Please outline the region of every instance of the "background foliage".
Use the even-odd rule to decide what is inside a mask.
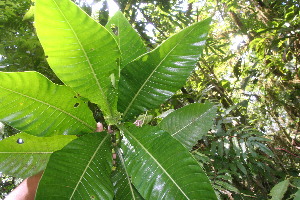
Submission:
[[[118,0],[117,4],[130,22],[142,37],[148,49],[152,49],[164,40],[181,29],[208,17],[213,17],[212,28],[204,54],[197,64],[197,68],[190,77],[186,85],[158,109],[149,110],[141,119],[143,123],[158,124],[169,110],[180,108],[191,103],[209,101],[219,106],[213,127],[206,136],[199,138],[198,144],[192,148],[192,152],[205,169],[210,177],[215,189],[222,199],[267,199],[275,196],[285,198],[300,196],[297,191],[300,186],[299,182],[300,140],[299,136],[300,124],[300,90],[299,65],[300,43],[299,2],[295,0],[220,0],[216,1],[176,0],[172,1]],[[0,59],[0,71],[27,71],[32,70],[39,71],[56,83],[61,83],[49,67],[33,26],[33,19],[28,12],[32,3],[28,0],[0,0]],[[84,10],[102,24],[106,24],[108,20],[108,6],[105,0],[96,0],[91,4],[82,0],[77,2]],[[15,179],[10,180],[1,174],[1,192],[4,196],[13,186]],[[5,126],[1,137],[6,137],[17,132],[10,127]],[[102,113],[91,105],[97,120],[102,119]],[[95,4],[102,5],[99,9],[91,8]],[[281,195],[275,192],[281,191]]]

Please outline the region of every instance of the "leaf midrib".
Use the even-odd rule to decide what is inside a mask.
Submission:
[[[120,149],[117,149],[117,153],[119,157],[121,163],[123,167],[126,174],[126,179],[128,182],[128,186],[129,184],[131,194],[133,199],[134,200],[136,199],[134,193],[132,186],[132,185],[131,181],[129,177],[130,177],[126,168],[125,162],[123,158],[122,153],[121,154]]]
[[[35,98],[21,93],[8,88],[6,88],[2,86],[0,86],[0,88],[1,88],[8,91],[19,95],[27,98],[38,102],[48,106],[65,114],[71,117],[85,126],[92,130],[94,130],[94,127],[91,126],[84,121],[75,116],[68,112],[64,111],[64,110],[57,107],[41,100]]]
[[[132,99],[131,101],[124,112],[124,116],[126,116],[127,113],[130,108],[137,97],[141,91],[145,86],[148,82],[149,80],[160,66],[174,50],[180,43],[181,45],[182,40],[188,36],[196,27],[194,27],[183,37],[182,37],[180,41],[173,47],[159,63],[147,78],[139,89],[135,95]],[[151,52],[157,51],[160,48],[158,48]],[[140,60],[142,58],[141,56]]]
[[[100,143],[94,152],[86,166],[79,179],[69,199],[72,199],[78,187],[81,182],[82,179],[86,173],[86,172],[90,165],[92,161],[95,157],[100,148],[109,135],[107,134]]]
[[[171,176],[164,168],[164,167],[160,165],[160,164],[152,155],[147,149],[147,148],[143,146],[144,145],[140,143],[138,139],[133,136],[130,132],[130,131],[125,128],[123,130],[129,134],[141,147],[153,160],[161,169],[173,183],[181,192],[188,200],[190,199],[181,188],[175,181]]]
[[[53,1],[57,7],[59,11],[64,18],[69,27],[74,35],[78,43],[79,44],[82,51],[83,52],[86,59],[88,63],[88,65],[93,75],[94,79],[96,82],[97,86],[100,91],[102,95],[99,96],[103,96],[104,101],[105,99],[106,106],[109,110],[111,117],[113,113],[110,106],[109,105],[107,97],[104,92],[102,88],[95,72],[90,61],[89,57],[88,57],[86,52],[84,48],[75,31],[69,22],[69,21],[62,11],[59,6],[55,0],[53,0]]]

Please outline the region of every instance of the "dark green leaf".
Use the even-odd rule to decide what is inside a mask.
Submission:
[[[134,186],[131,182],[131,179],[126,168],[126,166],[121,149],[117,148],[116,147],[117,161],[116,165],[116,169],[113,173],[112,179],[114,187],[115,197],[116,200],[134,200],[143,199]]]
[[[104,199],[106,200],[113,199],[113,186],[110,179],[111,168],[112,166],[111,143],[111,138],[105,131],[100,133],[95,133],[87,134],[71,142],[61,150],[56,152],[51,155],[50,159],[39,185],[36,196],[36,200],[71,199],[85,200],[94,199]]]
[[[136,127],[122,128],[125,136],[122,145],[124,152],[124,159],[127,166],[127,169],[132,181],[142,196],[146,199],[216,199],[215,194],[206,175],[197,162],[184,146],[180,144],[177,140],[173,138],[166,132],[156,127],[152,127],[147,125],[140,128]]]

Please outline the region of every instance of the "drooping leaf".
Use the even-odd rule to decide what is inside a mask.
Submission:
[[[110,178],[112,164],[112,160],[110,144],[111,137],[104,132],[96,133],[87,134],[71,142],[61,150],[54,153],[51,156],[45,171],[39,184],[36,196],[36,200],[69,199],[106,199],[108,200],[113,198],[113,187]]]
[[[55,151],[59,150],[77,137],[75,136],[64,136],[42,137],[38,137],[34,136],[24,133],[19,133],[15,135],[0,141],[0,169],[3,173],[14,176],[14,177],[25,178],[36,174],[45,168],[51,154]]]
[[[122,145],[122,149],[124,150],[124,158],[127,168],[128,173],[131,177],[133,183],[142,196],[146,199],[216,199],[215,194],[206,175],[197,162],[184,146],[180,144],[177,140],[173,138],[166,132],[156,127],[146,125],[140,128],[136,127],[122,128],[124,132],[124,137]]]
[[[154,50],[142,56],[130,63],[122,70],[119,85],[119,93],[118,110],[124,114],[123,116],[125,120],[130,119],[144,111],[151,108],[155,108],[172,96],[185,82],[192,71],[204,47],[207,34],[208,33],[210,20],[208,19],[193,25],[172,36],[157,48]]]
[[[131,182],[131,179],[127,171],[126,166],[121,149],[117,148],[116,151],[117,157],[116,170],[113,172],[112,179],[114,187],[115,197],[116,200],[134,200],[143,199],[134,186]]]
[[[121,68],[124,68],[123,67],[134,59],[143,54],[147,52],[146,48],[143,42],[138,34],[133,28],[122,13],[122,12],[119,11],[115,13],[115,14],[108,22],[106,26],[107,30],[110,31],[116,40],[119,46],[121,53]]]
[[[113,85],[111,76],[112,77],[118,78],[118,69],[116,61],[120,55],[117,43],[111,34],[102,26],[92,19],[75,4],[69,0],[36,0],[35,17],[35,25],[37,34],[47,56],[48,63],[56,74],[65,84],[71,87],[82,96],[88,98],[90,101],[99,105],[106,116],[113,117],[116,111],[116,90]]]
[[[282,181],[276,184],[271,190],[269,195],[272,197],[271,200],[282,200],[286,191],[287,191],[287,189],[290,183],[288,179],[283,181]]]
[[[197,142],[200,139],[207,134],[207,133],[212,126],[213,122],[216,112],[216,108],[213,104],[209,103],[202,104],[194,103],[177,110],[173,112],[163,119],[159,125],[160,128],[166,131],[172,135],[175,138],[181,142],[186,148],[191,149]]]
[[[84,102],[76,97],[76,93],[72,91],[69,87],[55,84],[42,75],[36,72],[18,72],[10,73],[0,72],[0,121],[5,122],[14,127],[27,133],[38,136],[77,134],[88,133],[94,131],[95,122],[92,113]]]

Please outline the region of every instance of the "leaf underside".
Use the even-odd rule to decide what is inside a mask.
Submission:
[[[36,72],[16,72],[10,73],[0,72],[0,120],[18,129],[30,134],[38,136],[63,135],[72,134],[80,134],[92,132],[94,130],[95,122],[93,116],[86,103],[76,97],[76,93],[66,86],[56,85],[42,75]]]
[[[38,37],[48,58],[48,62],[50,66],[59,78],[67,85],[71,87],[82,96],[87,98],[92,102],[98,104],[106,116],[113,116],[116,111],[116,90],[113,86],[111,75],[114,74],[116,78],[118,73],[118,67],[116,61],[120,55],[117,43],[111,34],[102,26],[92,19],[75,4],[68,0],[36,0],[35,17],[35,25]]]
[[[193,25],[185,29],[168,39],[153,51],[143,55],[126,66],[122,69],[119,85],[119,91],[118,110],[123,113],[124,120],[128,120],[149,109],[155,108],[172,96],[177,90],[181,88],[194,68],[198,58],[201,54],[204,47],[207,34],[208,33],[210,20],[208,19]]]
[[[51,155],[50,159],[39,185],[36,196],[36,200],[69,199],[74,199],[78,200],[85,199],[113,199],[113,186],[110,179],[110,176],[112,164],[112,158],[110,144],[111,137],[105,132],[95,133],[87,134],[71,142],[61,150],[56,152]]]
[[[76,138],[76,136],[63,136],[43,137],[38,137],[34,136],[24,133],[19,133],[15,135],[0,141],[0,168],[2,172],[8,175],[21,178],[26,178],[35,174],[36,174],[45,168],[51,154],[55,151],[59,150],[64,147],[68,143]]]
[[[166,131],[171,134],[171,136],[175,138],[183,144],[186,148],[190,150],[197,142],[200,139],[207,134],[207,132],[211,129],[216,112],[216,107],[209,103],[203,104],[195,103],[186,106],[177,110],[173,112],[163,119],[159,125],[160,128]]]
[[[124,158],[128,172],[131,177],[133,183],[142,196],[146,199],[216,199],[215,194],[206,175],[195,159],[192,156],[178,141],[170,136],[170,134],[156,127],[144,126],[141,128],[135,127],[123,128],[125,138],[123,139],[122,148],[124,151]]]

